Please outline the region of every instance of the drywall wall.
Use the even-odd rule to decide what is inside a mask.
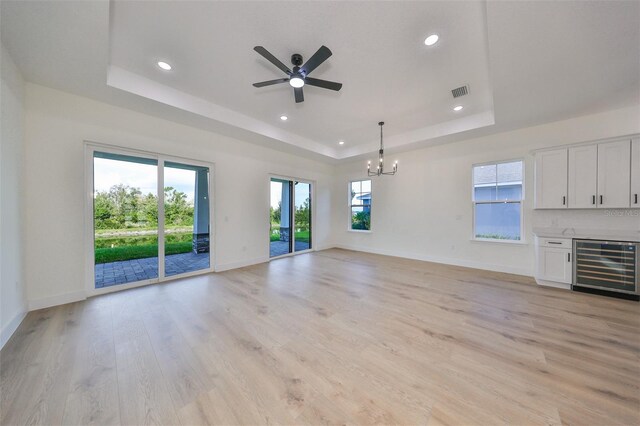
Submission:
[[[29,83],[26,87],[25,167],[28,172],[25,178],[26,232],[26,276],[30,309],[64,303],[83,298],[85,294],[84,215],[84,142],[89,141],[210,162],[214,164],[215,265],[220,270],[268,260],[269,198],[269,173],[315,181],[315,202],[314,245],[321,248],[330,245],[331,187],[333,166],[265,148],[219,135]]]
[[[310,179],[316,182],[316,202],[314,240],[316,248],[339,247],[514,273],[532,275],[534,259],[532,227],[577,222],[624,230],[640,226],[638,215],[607,216],[599,212],[539,212],[533,210],[533,149],[640,132],[640,107],[629,108],[393,155],[401,164],[400,172],[394,177],[373,178],[372,233],[348,232],[347,182],[366,177],[365,160],[334,166],[261,147],[241,141],[29,83],[26,87],[25,164],[24,203],[31,207],[25,211],[25,277],[31,309],[79,300],[85,296],[84,215],[84,142],[88,141],[212,162],[215,166],[215,222],[216,266],[220,270],[268,260],[268,174]],[[525,160],[524,240],[521,245],[472,241],[471,168],[473,164],[517,158]]]
[[[0,77],[1,81],[0,94],[1,139],[0,150],[0,322],[1,326],[0,339],[0,348],[4,345],[23,319],[26,312],[25,284],[23,273],[23,212],[22,195],[24,191],[23,158],[24,96],[24,83],[19,71],[4,46],[1,46],[0,61]]]
[[[338,247],[527,275],[532,275],[534,266],[533,227],[553,227],[574,226],[591,229],[609,229],[637,231],[640,227],[640,215],[637,210],[623,210],[613,215],[604,211],[533,211],[533,192],[534,162],[531,151],[535,149],[636,133],[640,132],[640,107],[637,106],[493,135],[389,156],[387,160],[399,160],[400,167],[397,176],[372,177],[372,233],[349,232],[348,181],[366,177],[366,161],[353,162],[339,166],[332,194],[334,209],[332,220],[334,236],[333,240]],[[511,159],[525,159],[524,244],[472,241],[473,210],[471,198],[472,166],[476,164]]]

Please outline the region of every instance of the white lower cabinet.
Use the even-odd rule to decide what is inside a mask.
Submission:
[[[549,286],[570,289],[572,281],[572,267],[573,263],[572,246],[572,239],[548,238],[536,237],[536,266],[535,279],[538,284]]]

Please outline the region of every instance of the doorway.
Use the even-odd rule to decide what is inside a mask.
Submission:
[[[88,146],[90,174],[90,205],[91,265],[92,291],[101,291],[116,287],[138,285],[162,281],[167,278],[186,276],[212,271],[211,223],[210,166],[196,161],[170,158],[155,154],[137,153],[103,147]]]
[[[301,252],[310,251],[312,247],[312,184],[308,182],[273,177],[270,181],[270,209],[269,250],[270,258],[279,257]]]

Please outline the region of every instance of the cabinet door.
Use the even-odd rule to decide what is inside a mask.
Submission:
[[[640,138],[632,140],[631,154],[631,197],[630,202],[631,207],[640,208]]]
[[[538,247],[538,266],[537,277],[543,280],[570,284],[572,281],[572,260],[571,251],[566,249],[561,249],[546,247]]]
[[[535,165],[535,207],[539,209],[567,208],[567,149],[557,149],[559,150],[544,151],[536,154]]]
[[[596,208],[597,182],[597,176],[598,149],[597,145],[589,145],[569,148],[568,155],[568,208]]]
[[[630,157],[631,153],[630,140],[618,141],[598,144],[598,207],[607,208],[625,208],[630,206]]]

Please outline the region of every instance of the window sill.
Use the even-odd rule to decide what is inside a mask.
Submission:
[[[509,245],[522,245],[524,246],[529,244],[526,240],[511,240],[491,239],[475,238],[471,238],[470,240],[471,242],[488,243],[504,244]]]
[[[351,229],[346,230],[349,232],[360,233],[369,234],[373,232],[370,230],[363,230]]]

